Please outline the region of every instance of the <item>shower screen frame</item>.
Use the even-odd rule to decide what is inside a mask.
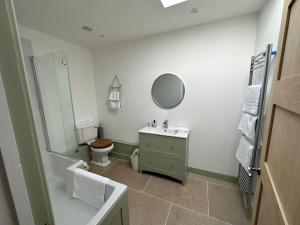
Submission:
[[[69,156],[70,155],[78,150],[78,144],[76,136],[75,119],[73,103],[69,73],[67,58],[64,52],[60,51],[61,52],[55,52],[48,54],[36,57],[32,56],[30,58],[33,74],[34,86],[35,84],[37,98],[41,120],[44,138],[46,146],[46,150],[49,152],[54,152],[58,154],[65,155]],[[59,85],[57,79],[58,73],[57,75],[55,56],[60,54],[63,55],[63,59],[60,60],[60,63],[66,67],[66,71],[68,90],[69,99],[72,113],[72,120],[73,128],[72,130],[74,138],[74,146],[71,145],[72,149],[68,146],[68,142],[66,132],[66,125],[63,120],[64,118],[61,101],[62,96],[57,92],[60,104],[60,112],[62,120],[61,126],[63,127],[64,140],[65,144],[66,151],[64,152],[59,151],[55,150],[51,144],[50,136],[51,134],[51,130],[49,133],[49,129],[47,125],[47,116],[45,112],[45,108],[44,106],[45,102],[43,102],[43,96],[40,84],[39,76],[39,72],[37,66],[37,61],[39,57],[44,57],[51,56],[53,60],[49,63],[53,63],[54,74],[56,81],[57,88],[59,89]]]

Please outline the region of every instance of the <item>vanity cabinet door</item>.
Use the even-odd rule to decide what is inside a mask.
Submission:
[[[182,159],[185,153],[184,150],[185,142],[183,139],[170,137],[165,136],[151,135],[142,135],[141,146],[141,147],[144,151],[148,151],[161,152],[162,154],[166,153],[167,154],[171,157],[173,158]]]
[[[184,182],[186,177],[187,165],[188,139],[176,138],[172,137],[155,135],[149,134],[140,134],[140,171],[150,171],[166,175],[174,178]]]
[[[174,159],[170,159],[162,156],[158,154],[153,154],[145,152],[142,156],[141,161],[141,162],[143,166],[143,170],[146,170],[155,172],[163,174],[182,180],[184,176],[184,166],[182,162],[178,160]]]

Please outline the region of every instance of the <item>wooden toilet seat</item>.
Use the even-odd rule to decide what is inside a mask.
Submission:
[[[90,146],[96,149],[107,148],[111,146],[113,142],[111,141],[113,140],[107,139],[99,139],[98,137],[95,141],[90,144]]]

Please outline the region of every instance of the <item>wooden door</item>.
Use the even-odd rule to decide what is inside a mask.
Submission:
[[[251,224],[254,225],[300,225],[300,0],[285,0],[278,50],[277,67],[275,73],[272,89],[272,96],[265,133],[265,141],[260,164],[262,172],[257,185],[255,204]]]

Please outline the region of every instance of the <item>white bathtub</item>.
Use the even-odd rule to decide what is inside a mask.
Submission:
[[[72,198],[71,197],[67,190],[67,168],[76,162],[64,156],[61,156],[54,153],[48,153],[44,157],[44,166],[49,194],[55,225],[94,225],[111,224],[105,220],[109,217],[112,217],[111,213],[115,211],[115,208],[122,199],[122,203],[125,196],[125,199],[127,205],[127,186],[113,181],[111,180],[107,183],[105,193],[105,204],[99,209],[89,205],[80,200]],[[128,213],[128,208],[121,214]],[[125,215],[126,219],[128,220],[127,215]]]

